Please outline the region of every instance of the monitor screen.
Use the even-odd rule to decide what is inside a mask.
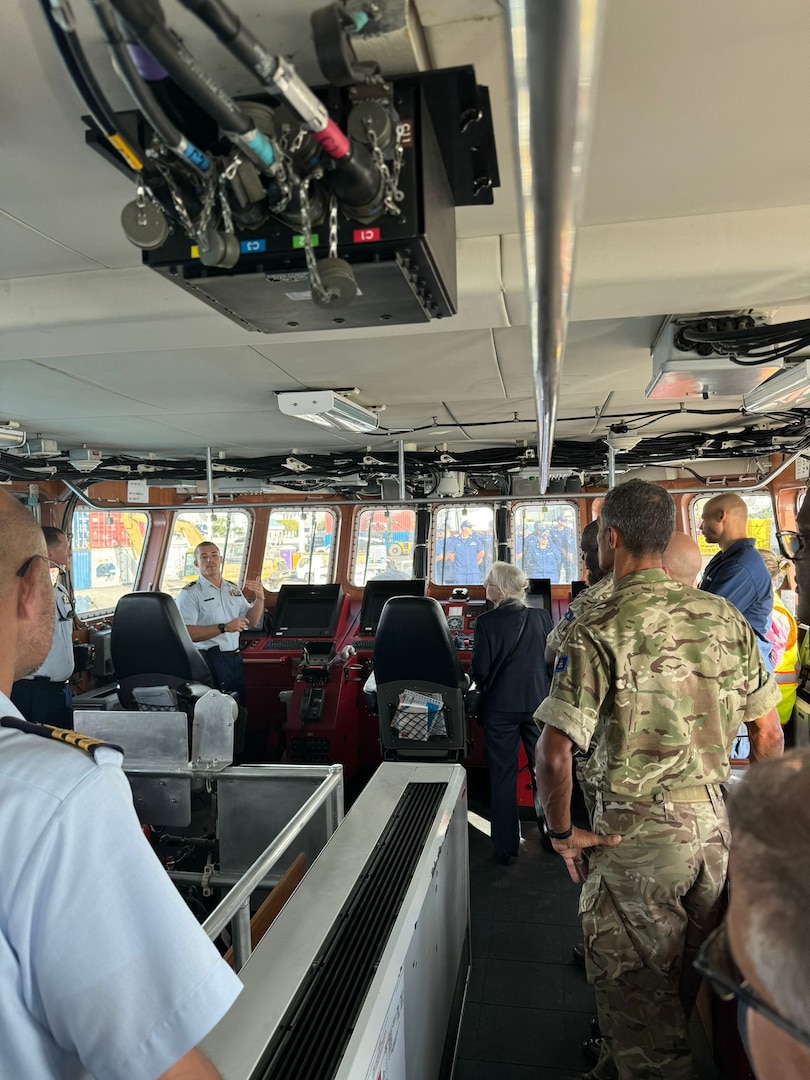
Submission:
[[[335,631],[340,612],[342,593],[340,585],[282,585],[273,613],[273,637],[315,638],[332,636]]]
[[[543,607],[547,612],[551,613],[552,605],[552,600],[551,581],[546,578],[529,578],[529,586],[526,599],[530,607]]]
[[[392,596],[424,596],[426,591],[426,579],[403,580],[381,579],[368,581],[365,586],[359,620],[358,632],[363,634],[376,632],[383,606]]]
[[[578,596],[583,591],[588,588],[588,582],[581,580],[576,580],[571,583],[571,590],[572,600]]]

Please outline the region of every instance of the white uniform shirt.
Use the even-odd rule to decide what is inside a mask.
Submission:
[[[0,1078],[31,1080],[154,1080],[202,1039],[226,1012],[241,990],[241,982],[225,963],[183,901],[140,830],[118,751],[98,749],[96,759],[55,741],[0,727],[0,868]],[[6,696],[0,692],[0,716],[21,716]]]
[[[227,623],[235,617],[244,617],[253,605],[245,598],[237,585],[223,579],[219,590],[207,579],[201,576],[197,580],[184,587],[175,599],[184,624],[188,626],[215,626],[221,623]],[[223,652],[239,650],[239,632],[224,633],[200,642],[194,642],[195,648],[202,651],[217,645]]]
[[[74,662],[72,636],[74,614],[68,593],[61,583],[57,583],[54,590],[56,608],[53,641],[49,652],[42,664],[33,675],[46,677],[55,682],[66,682],[74,671]]]

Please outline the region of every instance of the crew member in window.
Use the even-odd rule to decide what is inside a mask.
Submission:
[[[575,569],[576,543],[573,529],[567,525],[565,516],[561,514],[556,518],[556,527],[550,531],[550,542],[558,551],[561,563],[561,573],[559,581],[565,583],[570,583],[574,578]]]
[[[216,544],[206,541],[196,545],[193,564],[199,569],[199,577],[184,587],[176,598],[176,603],[194,645],[200,651],[212,674],[214,685],[224,693],[234,694],[240,707],[234,738],[234,751],[238,756],[243,750],[246,721],[243,661],[239,649],[239,635],[242,630],[260,625],[264,611],[264,590],[260,579],[256,578],[246,582],[244,593],[235,583],[223,579],[221,554]]]
[[[54,595],[56,612],[51,648],[42,664],[35,672],[14,682],[10,699],[28,721],[72,730],[72,697],[69,681],[74,669],[73,638],[74,611],[63,577],[70,564],[71,553],[67,537],[62,529],[46,525],[42,530],[45,537],[54,585]]]
[[[472,523],[465,518],[460,524],[460,532],[457,536],[448,538],[444,554],[445,565],[449,560],[453,564],[454,584],[480,584],[482,580],[482,566],[485,554],[485,543],[483,537],[473,532]]]
[[[528,578],[546,578],[552,583],[559,583],[561,579],[561,573],[562,561],[559,549],[552,543],[548,528],[544,527],[541,522],[535,522],[532,534],[526,540],[523,556],[523,570]]]

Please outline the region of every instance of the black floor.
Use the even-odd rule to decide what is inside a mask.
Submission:
[[[594,996],[586,981],[584,967],[573,962],[572,946],[582,940],[577,907],[580,887],[571,883],[561,857],[542,850],[536,824],[524,820],[520,856],[507,868],[494,863],[486,818],[469,813],[472,965],[454,1080],[577,1080],[590,1068],[582,1053],[582,1042],[591,1036],[590,1022],[595,1013]],[[697,1076],[703,1080],[719,1080],[699,1018],[694,1015],[690,1030]],[[482,815],[487,811],[473,802],[474,809]]]
[[[569,880],[562,859],[541,850],[536,825],[524,821],[520,856],[507,868],[493,863],[490,837],[470,824],[470,859],[472,968],[454,1080],[567,1080],[580,1077],[586,1069],[580,1046],[590,1034],[590,1020],[596,1010],[583,968],[572,962],[572,946],[582,939],[577,910],[579,888]]]

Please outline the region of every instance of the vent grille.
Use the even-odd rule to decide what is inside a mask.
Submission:
[[[408,785],[318,955],[271,1041],[261,1064],[253,1076],[262,1080],[330,1080],[337,1070],[407,890],[448,784],[415,782]]]

